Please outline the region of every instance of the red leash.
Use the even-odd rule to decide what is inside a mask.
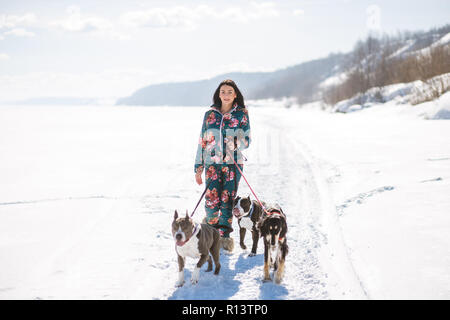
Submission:
[[[242,171],[238,165],[235,161],[233,155],[232,157],[227,149],[227,153],[229,157],[230,156],[233,161],[235,165],[238,169],[241,175],[244,179],[248,186],[258,202],[261,206],[261,208],[267,213],[265,214],[270,214],[266,209],[265,207],[259,199],[253,190],[246,178]],[[236,180],[236,177],[235,178]]]
[[[230,156],[233,161],[235,165],[238,169],[241,175],[244,179],[248,186],[260,205],[261,205],[261,207],[265,212],[266,214],[270,215],[271,213],[267,211],[265,207],[259,199],[256,194],[253,190],[242,171],[238,165],[235,161],[233,156],[230,155],[228,149],[227,152],[228,156]],[[201,201],[205,195],[212,180],[210,180],[202,194],[193,211],[190,216],[192,218]],[[235,179],[237,178],[235,177],[234,177]]]
[[[210,180],[208,184],[207,183],[206,187],[201,196],[191,215],[190,214],[191,219],[194,214],[200,203],[207,191],[210,184],[211,184],[212,180]]]

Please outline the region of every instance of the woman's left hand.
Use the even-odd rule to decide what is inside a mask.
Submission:
[[[198,185],[201,185],[203,183],[201,175],[201,173],[197,173],[196,175],[195,173],[195,178]]]
[[[234,152],[236,149],[234,141],[226,140],[225,143],[226,141],[226,146],[227,150],[232,151]]]

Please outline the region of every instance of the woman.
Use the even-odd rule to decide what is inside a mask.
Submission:
[[[206,223],[215,226],[220,231],[222,247],[226,250],[233,251],[234,243],[230,236],[232,221],[232,204],[236,195],[241,175],[234,165],[233,158],[242,170],[243,168],[241,150],[248,148],[251,140],[250,135],[250,125],[248,111],[244,104],[244,99],[236,84],[231,80],[224,80],[218,86],[213,97],[213,104],[205,114],[198,145],[195,164],[195,179],[200,186],[203,182],[201,174],[205,168],[205,179],[208,186],[205,196]]]

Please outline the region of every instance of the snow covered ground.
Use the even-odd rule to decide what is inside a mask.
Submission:
[[[388,103],[349,114],[327,114],[320,112],[314,116],[310,114],[290,119],[292,125],[296,124],[298,129],[292,133],[306,144],[303,148],[315,156],[329,185],[331,197],[335,205],[348,254],[355,271],[368,298],[381,299],[450,299],[450,124],[447,120],[424,120],[427,114],[436,112],[436,107],[432,102],[420,106],[398,105]]]
[[[280,203],[288,217],[288,243],[290,247],[284,280],[281,285],[262,282],[263,264],[263,245],[261,240],[256,257],[251,257],[237,245],[233,254],[221,254],[222,268],[219,277],[201,271],[199,283],[194,287],[188,280],[183,288],[175,288],[177,264],[170,227],[174,210],[192,210],[204,187],[195,185],[193,171],[194,155],[203,113],[207,108],[159,107],[88,107],[0,106],[0,299],[285,299],[450,298],[450,123],[445,120],[425,120],[416,113],[422,106],[382,105],[347,114],[333,114],[309,109],[250,107],[253,143],[246,154],[245,174],[262,200]],[[185,278],[189,279],[196,261],[189,258]],[[238,193],[245,195],[251,193],[242,179]],[[193,218],[199,222],[205,214],[202,205]],[[233,238],[239,239],[236,223]]]

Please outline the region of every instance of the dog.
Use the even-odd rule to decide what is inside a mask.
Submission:
[[[275,283],[279,284],[281,282],[284,272],[284,268],[286,256],[288,253],[288,247],[286,237],[288,229],[285,215],[280,207],[276,206],[268,209],[264,212],[262,217],[258,224],[258,228],[264,241],[264,281],[272,281],[269,272],[270,267],[273,266],[275,271]]]
[[[198,284],[200,269],[207,260],[208,264],[207,272],[212,271],[212,265],[211,256],[214,261],[215,267],[214,274],[218,275],[221,267],[219,259],[220,255],[220,235],[217,229],[207,224],[202,224],[194,223],[186,211],[186,216],[179,218],[177,210],[175,210],[174,217],[172,224],[172,232],[175,243],[175,249],[177,254],[179,269],[178,279],[176,283],[177,288],[183,286],[184,282],[184,273],[185,259],[186,257],[199,258],[198,262],[192,274],[191,279],[191,284]]]
[[[247,248],[244,243],[245,236],[248,229],[252,234],[252,238],[253,242],[251,252],[248,256],[255,256],[257,251],[258,242],[260,237],[260,231],[258,228],[258,223],[263,215],[263,210],[259,202],[254,200],[250,200],[250,196],[243,198],[239,196],[234,199],[232,212],[234,216],[238,219],[238,224],[240,228],[240,247],[245,250]]]

